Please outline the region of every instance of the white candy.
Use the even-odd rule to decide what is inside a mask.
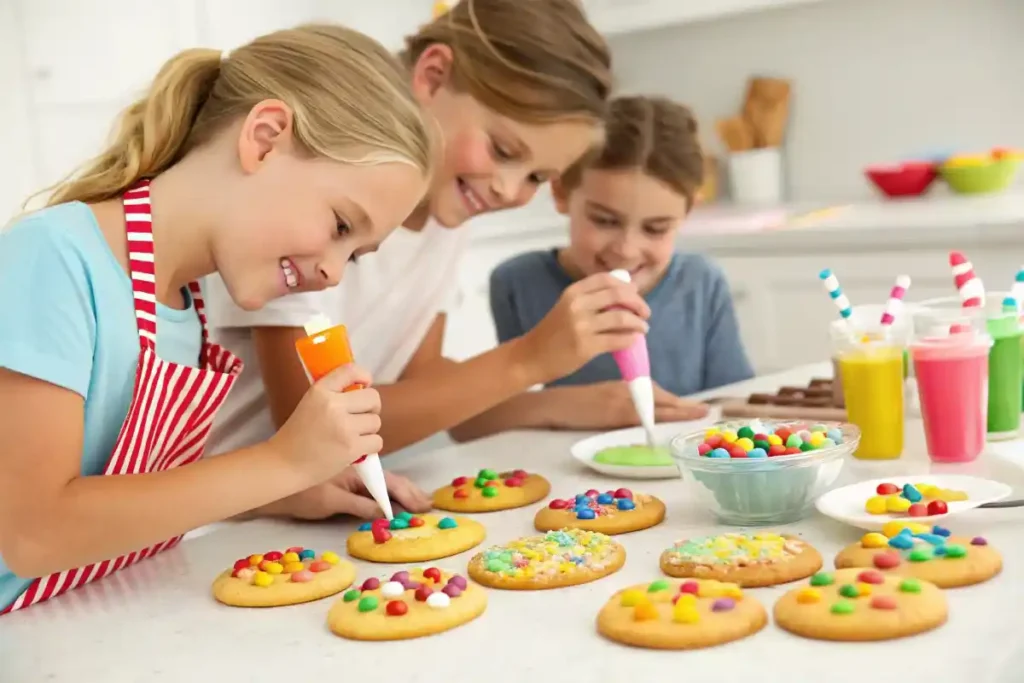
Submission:
[[[450,603],[450,598],[446,593],[440,592],[435,592],[427,596],[426,603],[430,608],[441,609],[449,607]]]
[[[405,588],[403,584],[395,581],[389,581],[381,586],[381,596],[388,598],[392,598],[400,596],[405,592]]]

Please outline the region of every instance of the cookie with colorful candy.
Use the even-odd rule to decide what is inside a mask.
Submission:
[[[399,513],[390,521],[383,518],[361,524],[347,540],[347,551],[354,558],[383,563],[402,563],[430,561],[454,555],[479,545],[485,539],[485,529],[480,523],[465,517],[440,516],[431,514],[413,515],[404,511]]]
[[[434,634],[449,630],[473,620],[485,611],[488,597],[483,589],[467,581],[465,577],[447,572],[435,567],[398,572],[387,578],[371,577],[346,592],[330,609],[327,619],[330,630],[337,635],[353,640],[378,641],[410,639]]]
[[[822,568],[823,561],[818,551],[806,542],[794,536],[765,532],[750,533],[728,533],[716,536],[697,537],[681,540],[663,552],[660,559],[660,567],[665,574],[675,577],[690,577],[731,582],[743,587],[759,587],[776,585],[808,577]]]
[[[879,515],[885,514],[916,517],[942,515],[948,512],[948,503],[952,502],[969,500],[966,492],[938,487],[927,483],[905,484],[901,487],[893,483],[883,482],[876,487],[876,494],[865,501],[865,511],[870,514]]]
[[[948,616],[947,601],[942,591],[932,583],[917,578],[887,574],[874,569],[840,569],[833,573],[818,573],[812,577],[807,585],[792,589],[780,598],[774,606],[774,621],[781,628],[797,635],[813,639],[836,641],[877,641],[894,639],[929,631],[945,623]]]
[[[706,431],[704,441],[697,446],[698,455],[711,458],[763,458],[796,455],[809,451],[827,449],[843,443],[843,434],[840,429],[819,424],[796,424],[774,429],[758,420],[754,420],[750,425],[746,425],[735,431],[724,431],[715,427]]]
[[[951,588],[972,585],[986,581],[999,574],[1002,568],[1002,557],[982,536],[972,538],[953,536],[949,530],[942,527],[893,520],[884,524],[882,532],[866,533],[859,542],[850,545],[839,552],[835,559],[835,567],[840,568],[859,567],[876,569],[888,574],[911,576],[928,581],[942,588]]]
[[[604,577],[620,569],[625,561],[625,548],[606,535],[598,532],[575,529],[567,529],[515,540],[503,545],[492,547],[474,556],[469,563],[468,572],[473,580],[487,587],[515,590],[541,590],[587,583]]]
[[[625,487],[601,493],[594,488],[566,499],[554,499],[546,506],[538,511],[534,520],[534,527],[540,531],[554,531],[565,528],[584,529],[611,535],[626,533],[651,527],[663,521],[666,510],[663,502],[652,495],[634,493]]]
[[[705,579],[693,579],[682,581],[660,579],[648,584],[638,584],[617,592],[597,614],[597,631],[610,640],[645,648],[683,650],[709,647],[741,639],[758,632],[767,624],[767,612],[761,604],[735,584]]]
[[[226,605],[238,607],[275,607],[314,601],[337,594],[352,584],[356,575],[355,567],[333,552],[327,551],[318,556],[314,550],[297,546],[281,551],[271,551],[238,559],[232,568],[225,571],[213,583],[213,595],[216,600]]]
[[[435,491],[433,495],[433,504],[435,508],[448,511],[473,513],[495,511],[522,507],[536,502],[547,496],[550,491],[550,482],[538,474],[532,474],[520,469],[502,472],[486,468],[481,470],[474,476],[458,476],[451,483]]]

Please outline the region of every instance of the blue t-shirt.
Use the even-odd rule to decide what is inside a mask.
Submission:
[[[663,277],[645,297],[651,311],[647,341],[653,379],[667,391],[682,396],[751,378],[754,374],[742,344],[727,281],[719,268],[701,255],[677,253],[673,257]],[[559,263],[556,250],[523,253],[501,264],[492,272],[490,280],[490,303],[499,342],[504,342],[529,332],[554,307],[562,293],[574,281]],[[611,354],[601,354],[572,374],[554,381],[551,385],[582,385],[622,378]]]
[[[39,379],[77,393],[84,398],[84,428],[81,473],[84,477],[103,473],[130,405],[140,348],[130,278],[111,251],[88,205],[76,202],[51,207],[26,216],[0,234],[0,367]],[[157,303],[157,353],[163,360],[196,367],[201,349],[201,326],[189,296],[185,310],[174,310]],[[11,574],[0,556],[0,609],[8,606],[32,580]],[[17,444],[4,443],[2,457],[17,457]]]

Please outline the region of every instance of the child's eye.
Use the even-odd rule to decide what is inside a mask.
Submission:
[[[348,260],[352,263],[357,263],[359,257],[358,256],[354,251],[350,256]]]
[[[605,217],[591,216],[591,221],[596,225],[604,227],[614,227],[618,225],[618,221],[614,219]]]
[[[505,161],[513,159],[513,154],[509,151],[504,148],[498,143],[496,141],[492,141],[492,147],[495,157],[501,160]]]
[[[351,230],[348,222],[343,218],[339,216],[336,216],[336,228],[338,236],[341,237],[346,236]]]

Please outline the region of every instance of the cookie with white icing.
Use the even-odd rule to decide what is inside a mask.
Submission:
[[[534,527],[540,531],[553,531],[565,528],[584,529],[611,535],[621,534],[653,527],[665,519],[666,508],[662,501],[651,495],[635,493],[623,487],[601,493],[594,488],[566,499],[554,499],[546,506],[538,511],[534,519]]]
[[[232,568],[222,573],[214,582],[212,591],[215,599],[224,604],[237,607],[275,607],[314,601],[337,594],[352,584],[356,575],[355,567],[332,552],[325,552],[318,556],[314,550],[301,547],[291,547],[284,551],[271,551],[238,559]]]
[[[817,550],[798,537],[767,532],[729,533],[716,536],[697,537],[681,540],[663,552],[659,561],[662,571],[669,576],[703,578],[735,583],[743,587],[760,587],[781,584],[805,578],[822,568],[823,560]]]

